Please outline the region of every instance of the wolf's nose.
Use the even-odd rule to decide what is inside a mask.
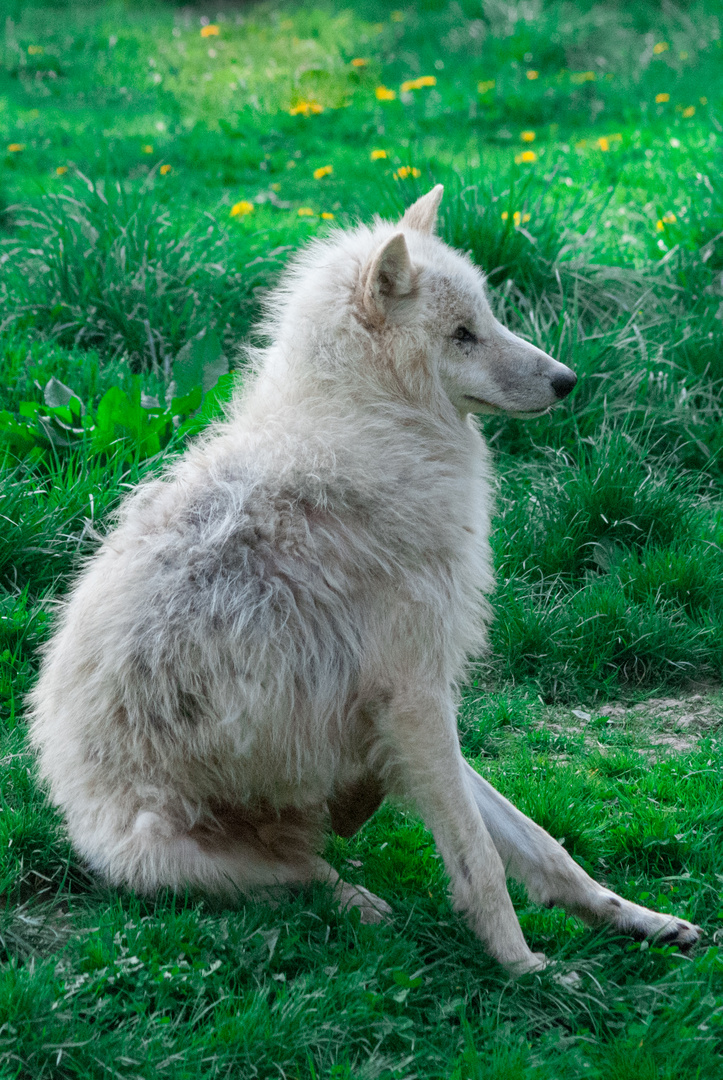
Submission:
[[[576,374],[569,369],[565,369],[562,373],[556,374],[551,380],[551,385],[557,398],[561,399],[567,396],[572,390],[576,384],[577,380]]]

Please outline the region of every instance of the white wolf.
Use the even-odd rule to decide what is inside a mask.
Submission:
[[[273,343],[257,354],[255,372],[225,418],[158,479],[141,485],[123,503],[118,522],[76,583],[46,654],[32,702],[32,733],[43,775],[80,854],[108,880],[146,893],[164,886],[230,896],[277,884],[330,881],[342,906],[357,905],[367,921],[386,915],[389,906],[368,891],[345,883],[318,854],[325,826],[350,836],[389,793],[415,805],[433,834],[451,880],[454,900],[492,956],[517,973],[544,964],[525,942],[505,884],[505,873],[525,883],[531,897],[546,905],[560,905],[588,922],[691,945],[700,933],[693,924],[633,905],[592,880],[555,841],[494,790],[461,757],[455,718],[455,688],[468,656],[482,650],[492,576],[489,541],[490,463],[473,414],[540,415],[574,387],[574,372],[500,325],[490,310],[479,270],[434,235],[441,185],[410,207],[398,225],[380,221],[315,242],[297,258],[271,301],[265,328]]]

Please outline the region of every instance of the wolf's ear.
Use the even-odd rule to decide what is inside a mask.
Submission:
[[[434,233],[436,226],[438,209],[445,189],[442,184],[438,184],[428,193],[420,198],[407,209],[400,222],[402,226],[426,233]]]
[[[409,294],[413,287],[413,269],[403,233],[397,233],[384,243],[378,251],[373,255],[366,278],[363,301],[365,307],[370,314],[379,316],[386,313],[390,300],[401,298]]]

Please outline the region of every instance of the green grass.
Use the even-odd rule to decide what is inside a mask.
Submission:
[[[723,858],[719,788],[723,703],[715,687],[723,670],[723,183],[723,61],[718,4],[688,5],[427,0],[407,7],[270,4],[194,9],[165,5],[8,2],[0,53],[0,472],[0,1077],[134,1077],[449,1078],[456,1080],[677,1080],[723,1073],[723,954],[719,952]],[[493,418],[484,422],[500,476],[494,542],[498,579],[491,650],[462,694],[462,748],[484,775],[567,846],[583,865],[625,897],[699,921],[708,935],[692,957],[585,929],[561,912],[539,910],[516,888],[514,897],[528,941],[582,976],[572,991],[548,972],[512,983],[484,954],[449,905],[443,868],[425,829],[408,813],[386,806],[353,842],[330,838],[327,855],[338,869],[388,898],[396,913],[390,926],[370,928],[334,910],[322,889],[233,909],[166,894],[151,902],[102,889],[80,866],[36,781],[24,734],[23,703],[51,624],[52,607],[125,493],[215,415],[241,359],[262,299],[292,250],[334,224],[394,214],[438,180],[446,184],[440,231],[485,268],[498,317],[579,372],[576,392],[552,415],[529,423]]]

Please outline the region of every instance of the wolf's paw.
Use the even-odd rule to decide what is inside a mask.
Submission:
[[[596,903],[586,908],[578,908],[575,912],[591,925],[602,925],[607,924],[617,931],[628,935],[639,941],[649,940],[655,944],[671,944],[686,952],[699,940],[703,933],[701,928],[684,919],[665,913],[657,912],[636,904],[610,892],[606,891],[596,897]]]
[[[667,914],[653,911],[615,897],[618,917],[611,922],[617,929],[630,935],[637,940],[650,940],[655,944],[673,944],[683,951],[690,949],[702,936],[702,929],[686,920]]]
[[[542,971],[551,963],[543,953],[538,953],[530,952],[526,957],[513,961],[503,962],[503,966],[511,976],[518,977],[530,973]]]
[[[548,958],[542,953],[531,953],[528,959],[511,964],[507,962],[504,966],[509,973],[515,977],[530,973],[536,973],[544,971],[552,977],[553,981],[566,990],[579,990],[582,985],[581,975],[575,970],[570,969],[568,965],[564,965]]]
[[[678,918],[669,918],[663,926],[652,934],[641,935],[652,938],[654,944],[671,944],[677,946],[681,951],[686,952],[700,939],[703,933],[702,928],[685,920]]]
[[[383,900],[362,886],[350,884],[346,882],[339,882],[334,890],[340,909],[347,910],[354,908],[359,910],[361,924],[373,924],[387,921],[393,913],[392,908]]]

